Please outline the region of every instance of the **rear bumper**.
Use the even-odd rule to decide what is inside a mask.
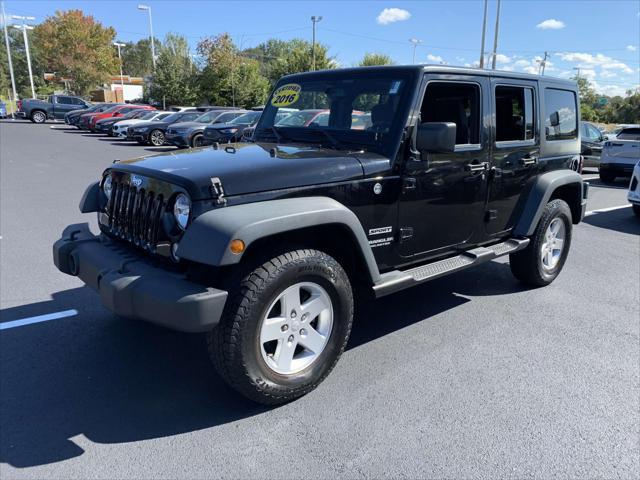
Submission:
[[[26,113],[22,111],[18,111],[16,112],[15,113],[15,114],[17,117],[26,118]]]
[[[202,332],[210,330],[219,322],[227,297],[227,292],[197,284],[186,279],[185,275],[152,265],[147,258],[102,236],[92,235],[86,223],[67,226],[61,238],[53,244],[53,259],[56,266],[61,272],[78,277],[86,284],[98,292],[104,305],[118,315],[147,321],[179,331],[192,332]]]
[[[601,163],[599,167],[601,172],[609,173],[621,176],[630,176],[633,172],[635,164],[639,159],[631,159],[630,163]]]

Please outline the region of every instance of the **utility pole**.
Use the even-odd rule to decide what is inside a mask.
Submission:
[[[117,47],[120,66],[120,76],[123,99],[124,101],[124,92],[123,73],[123,65],[121,55],[121,47],[125,47],[126,45],[127,44],[116,42],[112,44]]]
[[[155,45],[153,30],[152,19],[151,6],[140,4],[136,7],[140,10],[146,11],[148,12],[149,26],[151,41],[151,49],[153,69],[155,73],[156,64]]]
[[[581,79],[581,67],[573,67],[573,70],[577,70],[577,72],[576,79],[579,80]]]
[[[485,42],[486,26],[487,14],[488,0],[484,0],[484,10],[482,30],[481,47],[480,57],[479,64],[479,68],[484,68],[484,52]]]
[[[11,54],[8,32],[7,25],[7,19],[4,7],[4,2],[0,2],[1,6],[2,19],[4,32],[5,41],[7,52],[10,75],[13,92],[13,100],[16,101],[17,99],[17,91],[16,87],[12,61]],[[14,117],[13,113],[16,113],[12,111],[12,117]]]
[[[316,37],[316,23],[320,22],[321,21],[323,17],[321,16],[313,16],[311,17],[312,25],[312,32],[313,30],[312,37],[312,71],[315,71],[316,47],[315,49]]]
[[[35,20],[35,17],[31,16],[24,16],[12,15],[12,19],[17,19],[22,21],[22,25],[13,25],[14,28],[21,29],[23,33],[23,37],[24,41],[27,60],[30,83],[32,94],[32,98],[36,98],[36,95],[34,86],[33,77],[30,54],[28,39],[27,30],[31,30],[35,27],[25,24],[25,20]]]
[[[413,47],[412,64],[415,64],[415,59],[416,49],[418,45],[423,43],[422,40],[421,40],[414,38],[410,38],[409,41],[409,43],[411,43]]]
[[[500,6],[501,0],[497,0],[497,8],[495,28],[494,43],[493,50],[492,67],[495,71],[496,65],[497,46],[498,42],[499,22],[500,12]]]

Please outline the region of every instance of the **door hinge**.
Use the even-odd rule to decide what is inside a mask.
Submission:
[[[497,217],[497,210],[491,209],[492,210],[487,210],[485,213],[485,222],[488,222],[496,219]]]
[[[221,180],[217,177],[211,177],[211,185],[210,190],[213,198],[216,204],[221,205],[225,204],[226,200],[223,186]]]
[[[413,234],[413,227],[403,227],[399,229],[399,237],[400,243],[401,243],[412,238]]]

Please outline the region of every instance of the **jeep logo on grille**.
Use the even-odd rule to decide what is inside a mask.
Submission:
[[[134,175],[133,174],[130,181],[132,185],[136,187],[140,187],[142,185],[143,181],[142,177],[141,177]]]

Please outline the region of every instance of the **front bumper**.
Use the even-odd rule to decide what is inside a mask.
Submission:
[[[165,137],[166,143],[176,146],[181,147],[190,147],[189,141],[185,135],[181,134],[173,134],[165,133]]]
[[[610,173],[620,176],[630,176],[633,172],[635,164],[637,161],[637,159],[632,159],[633,163],[600,163],[599,169],[601,172]]]
[[[56,266],[61,272],[78,277],[86,284],[98,292],[104,305],[118,315],[147,321],[179,331],[192,332],[202,332],[210,330],[219,322],[227,297],[227,292],[189,281],[186,276],[151,264],[147,258],[109,239],[103,235],[97,236],[91,233],[87,223],[69,225],[64,231],[61,238],[53,244],[53,259]]]
[[[148,143],[149,139],[148,137],[149,133],[150,132],[131,132],[127,131],[126,136],[127,139],[129,139],[144,143]]]

